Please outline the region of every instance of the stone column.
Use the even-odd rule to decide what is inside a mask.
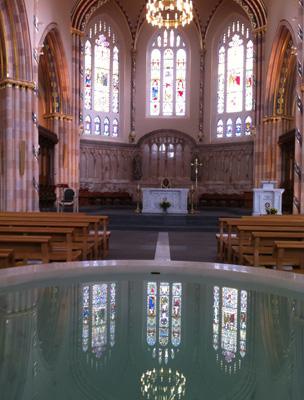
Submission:
[[[79,189],[79,170],[80,164],[79,160],[80,154],[80,135],[83,130],[83,64],[82,60],[83,52],[83,47],[81,41],[84,34],[83,32],[72,28],[71,34],[72,32],[72,119],[69,123],[70,127],[70,136],[71,144],[70,148],[71,154],[70,179],[72,186]]]
[[[263,108],[264,100],[263,102],[264,94],[263,88],[264,66],[265,58],[264,54],[265,50],[265,27],[262,27],[254,32],[255,36],[255,75],[254,79],[255,91],[255,131],[256,135],[254,138],[255,142],[254,151],[254,186],[259,188],[260,182],[265,178],[262,176],[263,172],[263,155],[265,148],[263,147],[264,127],[262,119],[263,117]]]
[[[23,81],[7,78],[0,82],[1,99],[0,104],[0,113],[2,121],[0,129],[1,131],[1,154],[2,160],[0,176],[1,183],[0,206],[1,211],[33,211],[39,209],[38,187],[39,183],[39,167],[37,158],[35,154],[38,150],[38,136],[36,107],[37,99],[35,93],[35,82]]]
[[[298,30],[302,28],[302,36],[299,31],[297,37],[298,38],[297,49],[297,70],[296,93],[296,107],[295,116],[296,128],[295,151],[294,185],[293,213],[304,213],[304,151],[303,140],[304,122],[303,107],[304,93],[303,70],[303,39],[304,19],[303,2],[298,2]]]

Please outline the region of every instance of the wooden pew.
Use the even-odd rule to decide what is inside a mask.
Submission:
[[[0,218],[7,218],[11,217],[18,218],[43,221],[41,220],[54,220],[55,217],[57,221],[76,222],[85,222],[89,223],[89,230],[88,235],[86,240],[89,241],[94,242],[94,254],[95,258],[107,256],[109,251],[109,243],[110,231],[108,231],[108,223],[109,219],[108,216],[97,215],[95,216],[88,215],[84,213],[61,213],[54,216],[54,213],[50,212],[28,212],[30,213],[22,212],[21,213],[15,212],[7,212],[3,213],[0,213]],[[85,239],[82,235],[78,235],[79,242]]]
[[[31,235],[27,236],[23,235],[0,235],[0,249],[6,249],[9,247],[14,250],[16,260],[21,260],[27,262],[27,260],[38,260],[44,263],[48,263],[50,260],[50,254],[51,246],[50,248],[51,236],[37,236]]]
[[[257,217],[249,216],[251,217],[237,218],[220,218],[220,233],[217,238],[219,242],[218,249],[219,247],[219,257],[221,261],[231,262],[232,256],[232,245],[238,245],[238,231],[237,227],[242,225],[253,226],[304,226],[304,217],[298,218],[293,217],[289,218],[277,216],[267,216]]]
[[[15,266],[15,259],[14,250],[12,249],[7,249],[3,248],[2,250],[0,247],[0,268],[7,268]]]
[[[244,261],[246,265],[258,266],[262,265],[271,266],[275,266],[276,264],[275,260],[273,257],[273,247],[276,240],[283,239],[286,241],[291,240],[297,240],[299,241],[304,240],[304,229],[297,227],[261,227],[261,231],[251,231],[252,241],[252,246],[243,246],[240,238],[239,261],[241,265]]]
[[[0,221],[0,234],[7,233],[11,235],[42,235],[51,236],[52,239],[51,244],[50,261],[74,261],[82,258],[82,248],[78,244],[73,241],[74,233],[74,228],[54,227],[26,226],[26,222],[24,226],[2,226]]]
[[[61,220],[45,218],[40,219],[28,217],[24,217],[20,218],[16,217],[9,217],[0,216],[0,226],[5,227],[19,227],[23,226],[30,227],[41,227],[45,229],[48,228],[71,228],[75,230],[74,238],[77,240],[77,235],[81,235],[81,244],[79,247],[83,253],[83,260],[86,260],[88,255],[90,251],[90,247],[88,242],[89,228],[89,223],[85,222],[75,221],[71,222],[69,221],[65,222]],[[75,258],[73,255],[73,260],[78,258],[75,254]]]
[[[276,265],[278,269],[282,269],[286,256],[290,256],[293,257],[298,258],[298,262],[301,270],[304,271],[304,241],[287,241],[283,240],[285,241],[275,241],[274,244],[274,257],[276,261]]]

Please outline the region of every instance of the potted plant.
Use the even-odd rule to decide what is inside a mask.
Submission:
[[[159,203],[161,204],[159,204],[163,211],[163,212],[167,212],[167,210],[171,205],[171,203],[165,198]]]
[[[266,208],[266,211],[267,215],[275,215],[279,212],[278,211],[277,209],[273,207],[268,207],[270,208]]]

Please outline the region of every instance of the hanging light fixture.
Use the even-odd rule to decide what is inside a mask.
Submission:
[[[148,0],[146,7],[146,16],[147,22],[154,26],[170,28],[171,27],[177,28],[179,26],[184,26],[192,21],[193,17],[193,7],[192,0]]]

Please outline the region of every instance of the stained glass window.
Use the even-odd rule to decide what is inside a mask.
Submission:
[[[90,351],[97,358],[101,358],[104,354],[108,347],[112,347],[115,345],[116,323],[116,283],[102,283],[100,284],[86,285],[82,287],[82,350],[86,352]]]
[[[147,325],[146,338],[148,346],[152,349],[152,356],[158,359],[159,364],[168,363],[169,358],[173,359],[175,357],[176,349],[180,346],[182,334],[181,327],[182,313],[181,309],[182,305],[182,283],[154,282],[147,282]]]
[[[105,136],[109,136],[110,134],[110,122],[109,118],[106,117],[104,120],[104,128],[103,133]]]
[[[114,119],[112,126],[112,135],[113,137],[117,137],[118,135],[118,120],[116,119]]]
[[[253,107],[253,80],[254,58],[254,47],[249,28],[246,24],[239,21],[233,21],[227,28],[220,40],[218,51],[217,90],[217,113],[216,130],[218,138],[228,137],[228,138],[241,136],[247,133],[243,126],[243,122],[249,115],[252,119]],[[226,126],[225,130],[219,129],[221,126],[220,121]]]
[[[165,29],[160,32],[151,45],[150,60],[149,101],[149,112],[151,116],[186,116],[186,84],[187,62],[187,53],[185,49],[185,44],[180,35],[176,30]]]
[[[92,107],[92,48],[91,44],[89,40],[87,40],[85,44],[85,76],[84,97],[84,108],[89,111]]]
[[[234,373],[241,367],[242,361],[246,354],[247,328],[247,318],[248,296],[247,291],[234,288],[214,286],[213,291],[213,347],[217,355],[217,360],[225,372]]]
[[[85,118],[85,124],[84,133],[88,135],[91,134],[91,120],[90,116],[87,115]]]
[[[252,118],[249,116],[248,115],[245,121],[245,135],[249,135],[251,134],[252,124]]]
[[[120,52],[116,34],[108,23],[100,18],[96,19],[90,24],[84,46],[84,106],[85,114],[90,116],[95,125],[93,129],[88,129],[85,125],[84,134],[91,134],[109,136],[117,137],[118,133],[120,100]],[[108,121],[107,128],[102,131],[101,122],[98,122],[97,118],[101,121]],[[110,132],[110,126],[114,127]]]
[[[161,58],[161,54],[160,50],[156,49],[153,49],[151,55],[151,88],[150,107],[150,111],[151,115],[159,115],[160,113],[160,78]]]
[[[99,117],[97,117],[94,119],[95,127],[95,135],[100,135],[101,133],[101,122]]]

